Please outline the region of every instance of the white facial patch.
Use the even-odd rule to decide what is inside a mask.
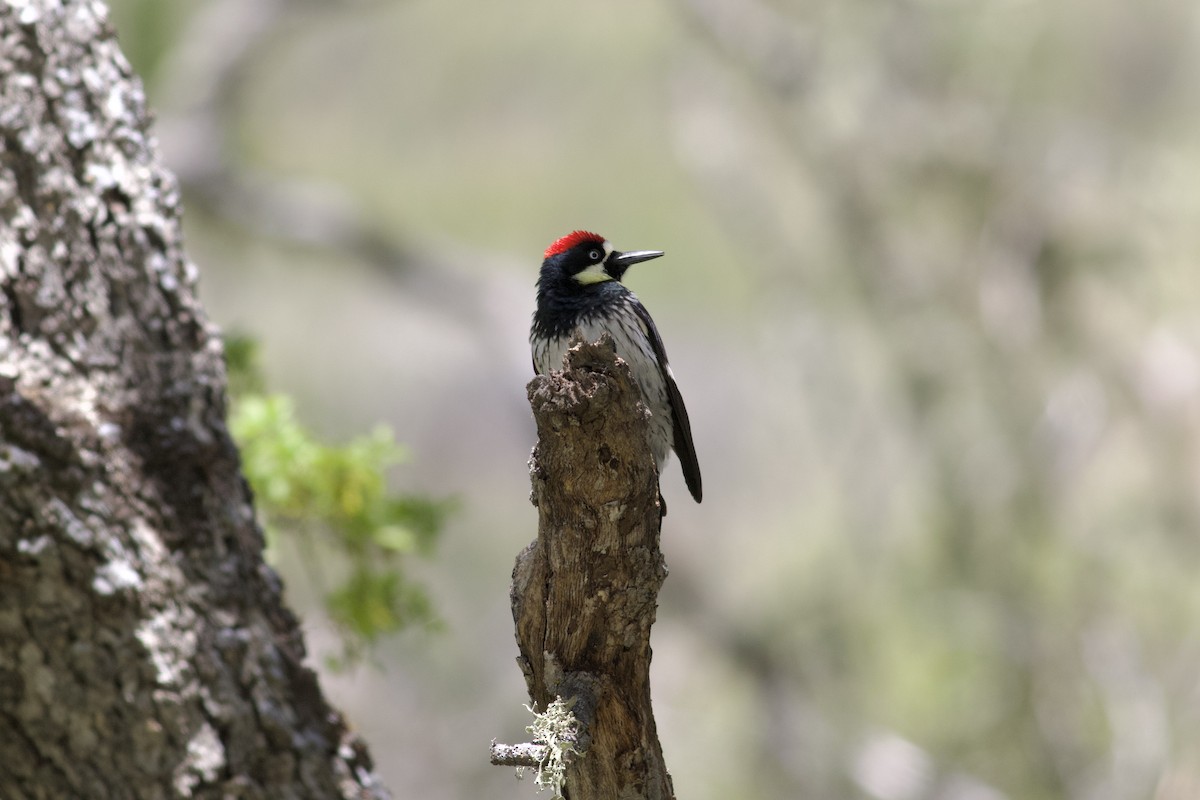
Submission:
[[[573,276],[579,283],[586,285],[598,283],[615,279],[611,275],[606,272],[605,267],[607,261],[613,250],[612,244],[608,241],[604,241],[601,246],[603,250],[604,258],[600,261],[590,265]]]

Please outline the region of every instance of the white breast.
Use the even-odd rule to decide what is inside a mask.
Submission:
[[[574,334],[589,342],[597,341],[603,333],[608,332],[613,338],[617,355],[628,363],[650,414],[650,445],[660,471],[670,451],[673,441],[672,420],[665,384],[648,337],[636,315],[627,309],[604,321],[593,318],[584,320],[571,335],[547,340],[531,340],[535,368],[540,375],[563,369],[563,359]]]

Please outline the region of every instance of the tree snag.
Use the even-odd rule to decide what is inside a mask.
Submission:
[[[534,710],[543,712],[560,697],[579,721],[575,755],[568,759],[564,794],[572,800],[667,800],[674,796],[656,732],[649,687],[650,636],[659,590],[667,572],[659,546],[660,512],[657,471],[647,441],[647,413],[625,363],[618,359],[607,335],[597,344],[576,344],[567,354],[564,371],[533,378],[527,390],[539,433],[531,461],[532,499],[539,511],[538,537],[517,558],[510,595],[522,668]],[[515,763],[512,746],[494,745],[493,760]]]
[[[225,380],[221,343],[195,297],[196,272],[183,253],[178,187],[161,163],[150,133],[143,91],[120,51],[98,0],[28,0],[0,3],[0,798],[335,798],[381,800],[389,795],[377,784],[365,748],[322,697],[316,677],[303,663],[304,647],[295,618],[282,604],[280,581],[262,559],[262,537],[225,421]]]

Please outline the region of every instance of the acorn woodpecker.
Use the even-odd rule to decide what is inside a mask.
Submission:
[[[534,369],[537,375],[560,369],[573,334],[591,342],[607,331],[612,337],[617,355],[627,362],[651,415],[649,422],[650,446],[660,472],[672,448],[678,455],[689,491],[698,503],[702,498],[701,477],[686,409],[670,368],[662,340],[651,316],[635,295],[620,282],[629,266],[665,255],[662,251],[617,252],[605,237],[586,231],[574,231],[551,244],[545,251],[537,287],[537,303],[530,334]]]

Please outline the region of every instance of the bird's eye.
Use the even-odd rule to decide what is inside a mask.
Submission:
[[[594,249],[589,252],[588,256],[591,261],[597,261],[601,260],[602,256],[601,250]]]

